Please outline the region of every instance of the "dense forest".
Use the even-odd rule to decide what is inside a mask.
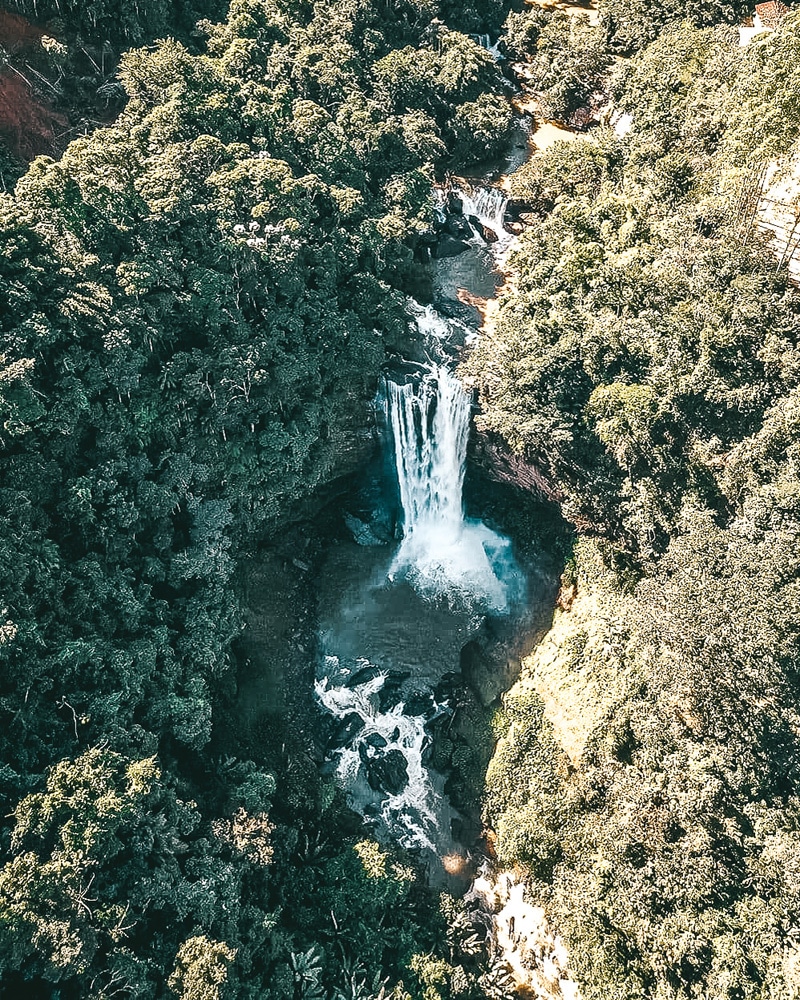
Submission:
[[[18,0],[7,9],[36,23],[47,40],[33,54],[2,48],[3,62],[85,132],[27,164],[12,140],[0,163],[7,193],[0,194],[0,796],[0,997],[352,1000],[473,1000],[515,996],[509,969],[477,936],[460,900],[430,887],[416,859],[369,837],[318,763],[304,699],[254,732],[238,725],[233,707],[243,663],[244,567],[271,545],[291,560],[293,524],[321,507],[325,488],[360,467],[371,448],[372,405],[385,359],[416,351],[405,296],[423,289],[435,218],[433,186],[500,156],[513,129],[511,65],[522,64],[543,116],[564,121],[599,95],[632,126],[615,132],[608,116],[580,138],[534,155],[509,181],[520,229],[495,318],[461,368],[479,391],[478,430],[530,469],[566,522],[561,595],[550,634],[529,651],[518,683],[489,710],[496,744],[481,795],[499,866],[516,870],[563,939],[582,998],[778,1000],[800,995],[800,592],[800,422],[800,297],[785,265],[747,218],[742,194],[759,165],[791,163],[800,153],[800,12],[744,48],[733,25],[746,9],[725,3],[601,2],[597,25],[580,15],[476,0],[151,2]],[[500,36],[501,63],[475,39]]]
[[[501,741],[487,777],[487,807],[504,864],[522,863],[566,938],[583,997],[789,997],[800,989],[793,928],[800,912],[798,816],[798,665],[800,626],[797,420],[800,299],[782,261],[753,233],[744,239],[740,190],[759,163],[797,156],[800,149],[800,19],[794,14],[770,37],[743,50],[729,27],[669,26],[635,58],[617,64],[609,83],[617,109],[634,119],[624,138],[600,129],[586,142],[557,144],[514,174],[512,191],[532,212],[511,264],[514,282],[502,299],[496,328],[467,362],[484,386],[483,423],[548,478],[564,512],[582,532],[563,576],[572,607],[557,617],[550,648],[535,649],[522,678],[504,704]]]

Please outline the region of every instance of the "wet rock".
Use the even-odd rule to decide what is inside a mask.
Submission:
[[[403,713],[407,716],[412,717],[427,716],[432,714],[434,710],[434,701],[431,693],[424,691],[412,691],[406,698]]]
[[[439,237],[436,227],[431,229],[423,231],[417,235],[417,245],[425,247],[433,247],[436,243]],[[440,231],[446,220],[443,216],[443,220],[439,228]]]
[[[380,691],[378,692],[379,706],[380,711],[384,713],[393,708],[403,700],[403,696],[401,691],[403,683],[409,678],[410,673],[406,672],[400,672],[395,674],[390,674]]]
[[[449,297],[439,293],[436,298],[434,303],[437,310],[443,315],[451,319],[455,319],[464,324],[468,327],[473,328],[478,325],[479,315],[476,308],[453,297]]]
[[[379,546],[385,544],[385,541],[378,537],[373,530],[371,525],[350,514],[345,513],[344,520],[347,527],[357,544],[365,546]]]
[[[470,223],[475,217],[470,217],[469,223],[465,218],[456,216],[449,216],[444,227],[444,234],[469,242],[473,235],[473,228]],[[480,228],[480,221],[476,219],[478,231]]]
[[[454,713],[451,707],[446,705],[438,707],[430,719],[425,722],[424,727],[425,732],[432,735],[437,738],[448,730],[451,726]]]
[[[456,238],[447,234],[443,234],[440,238],[434,249],[434,256],[438,259],[457,256],[463,253],[468,249],[468,245],[465,241]]]
[[[385,748],[388,744],[387,740],[379,733],[370,733],[364,740],[365,744],[380,749]]]
[[[463,214],[463,200],[459,195],[451,191],[447,197],[447,211],[452,214],[460,215]]]
[[[331,777],[335,776],[337,769],[337,762],[334,760],[323,762],[319,767],[319,773],[324,777]]]
[[[524,200],[511,198],[506,203],[503,221],[504,228],[512,224],[520,221],[522,215],[530,210],[530,204]]]
[[[495,243],[500,239],[496,231],[484,224],[476,215],[469,215],[468,219],[473,231],[479,234],[487,244]]]
[[[330,741],[333,746],[340,747],[344,746],[351,742],[356,735],[364,728],[365,722],[358,712],[351,712],[346,715],[339,721],[334,730]]]
[[[447,673],[441,677],[435,689],[435,699],[437,703],[442,703],[454,701],[458,695],[463,689],[463,682],[459,674],[453,673]]]
[[[408,784],[408,767],[406,759],[400,750],[393,749],[370,759],[365,764],[367,780],[372,790],[384,792],[391,795],[399,795]]]
[[[350,689],[354,688],[371,681],[381,674],[380,668],[374,665],[369,665],[358,670],[345,682],[345,686]]]

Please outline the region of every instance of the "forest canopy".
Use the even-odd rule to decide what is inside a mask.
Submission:
[[[798,162],[800,15],[794,13],[774,32],[743,49],[730,29],[675,25],[614,71],[610,84],[617,113],[631,116],[626,135],[602,127],[582,142],[558,143],[529,161],[512,179],[512,195],[529,211],[494,327],[465,365],[482,387],[482,424],[542,475],[582,534],[562,576],[565,597],[549,637],[530,655],[498,721],[502,736],[487,776],[487,822],[497,830],[501,864],[524,866],[530,891],[563,931],[582,997],[757,998],[795,996],[799,985],[792,928],[798,916],[797,831],[799,549],[797,419],[800,296],[781,249],[760,232],[744,193],[766,169]]]
[[[56,997],[323,997],[393,986],[409,973],[411,958],[440,946],[442,918],[411,868],[365,863],[351,815],[310,761],[306,736],[287,729],[261,744],[236,739],[225,710],[233,692],[243,613],[237,567],[317,486],[354,467],[383,359],[409,338],[402,290],[413,275],[417,239],[431,227],[433,178],[471,152],[460,138],[475,116],[507,103],[494,60],[456,25],[485,23],[473,9],[452,4],[294,3],[234,0],[223,23],[202,22],[191,44],[171,37],[123,54],[118,73],[128,101],[117,121],[73,142],[59,160],[40,156],[0,204],[0,523],[0,690],[4,865],[0,871],[0,994]],[[73,29],[130,43],[211,9],[76,4],[56,11]]]
[[[504,151],[516,118],[499,64],[477,38],[490,31],[509,62],[524,61],[543,114],[563,120],[601,95],[611,101],[604,124],[534,156],[510,180],[513,209],[522,222],[495,320],[462,367],[479,393],[479,426],[556,498],[571,540],[552,631],[525,661],[520,682],[490,712],[497,741],[483,801],[500,864],[517,870],[564,939],[583,998],[774,1000],[798,993],[798,619],[800,304],[796,282],[747,212],[744,194],[762,170],[796,161],[800,128],[800,12],[745,49],[730,25],[742,11],[727,4],[602,3],[599,26],[580,16],[456,0],[234,0],[230,3],[18,2],[12,8],[52,28],[88,64],[106,50],[116,95],[105,122],[69,144],[61,157],[37,157],[0,199],[0,789],[0,997],[220,1000],[500,1000],[513,994],[509,972],[479,945],[460,902],[431,890],[411,858],[369,838],[317,763],[300,696],[253,734],[231,715],[241,673],[247,561],[269,541],[297,577],[292,524],[319,491],[364,461],[381,365],[414,347],[404,296],[418,288],[434,229],[433,186]],[[50,45],[48,72],[68,77],[65,52]],[[102,88],[103,58],[74,90]]]

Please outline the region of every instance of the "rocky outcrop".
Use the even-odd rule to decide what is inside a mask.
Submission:
[[[499,434],[479,429],[474,434],[470,445],[469,460],[473,467],[491,481],[508,485],[531,494],[536,498],[557,504],[563,517],[580,532],[612,538],[620,538],[623,529],[620,523],[612,519],[614,511],[604,511],[605,519],[590,517],[569,500],[587,492],[587,483],[591,477],[591,472],[574,464],[560,464],[557,469],[547,468],[545,460],[539,462],[513,452],[507,443]]]
[[[539,468],[511,450],[500,436],[486,431],[478,431],[474,436],[470,458],[491,480],[506,483],[536,494],[550,501],[561,503],[565,497],[556,484]]]
[[[367,781],[372,789],[392,795],[399,795],[408,784],[408,764],[402,752],[397,749],[391,749],[382,753],[380,748],[374,747],[374,755],[363,754]]]
[[[492,647],[496,645],[482,637],[476,637],[464,646],[461,655],[461,670],[464,680],[475,693],[482,705],[488,706],[513,684],[519,675],[521,666],[519,658],[512,655],[502,655],[504,651]]]

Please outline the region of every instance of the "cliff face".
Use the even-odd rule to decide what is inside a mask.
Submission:
[[[40,71],[49,60],[48,52],[59,44],[42,30],[19,16],[0,10],[0,53],[4,56],[0,73],[0,143],[4,144],[17,162],[29,161],[39,154],[52,154],[56,148],[55,131],[66,125],[66,119],[53,108],[42,92],[38,93],[35,85],[41,77]],[[4,165],[0,158],[0,171],[5,175]],[[4,186],[10,187],[10,176]]]
[[[517,487],[552,502],[559,503],[565,499],[557,484],[538,467],[521,456],[514,453],[500,435],[479,428],[474,435],[470,455],[471,461],[491,479]]]

